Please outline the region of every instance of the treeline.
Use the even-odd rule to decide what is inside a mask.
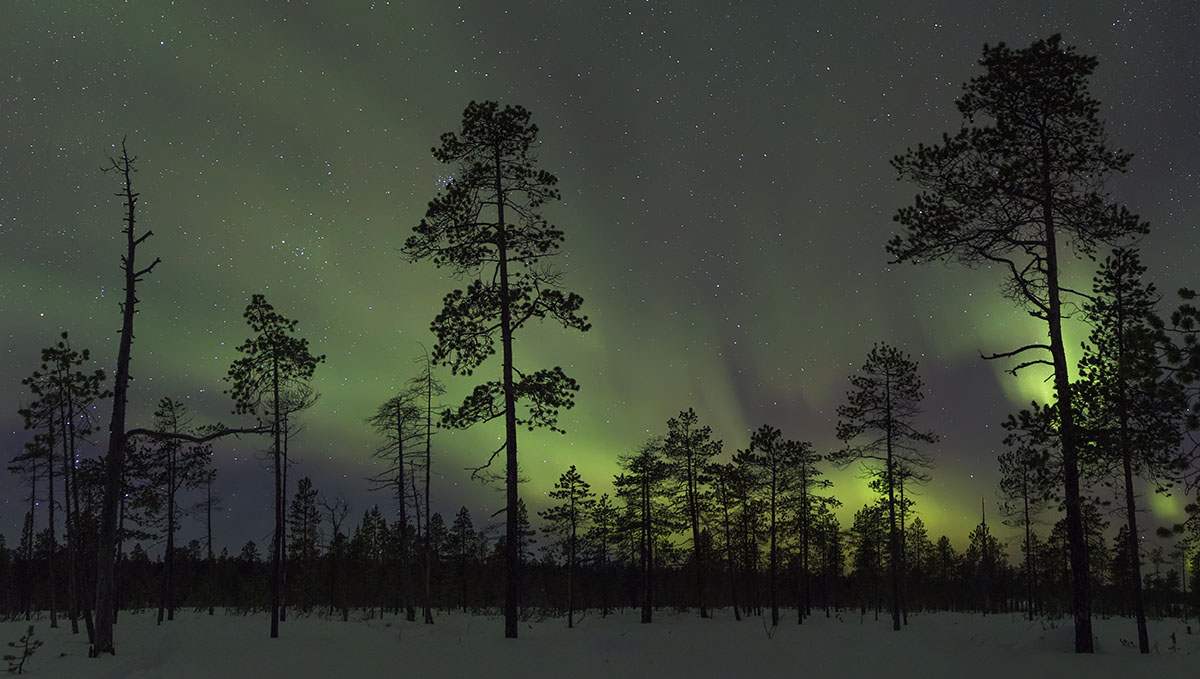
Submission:
[[[648,602],[654,610],[698,611],[700,603],[724,616],[770,616],[768,517],[761,504],[735,497],[729,539],[718,523],[701,531],[704,588],[698,598],[692,545],[679,534],[665,531],[653,543],[654,566],[647,584],[641,554],[641,531],[636,509],[602,496],[580,516],[574,573],[568,576],[568,544],[549,520],[537,531],[523,512],[522,616],[566,616],[568,609],[592,615],[641,609]],[[286,613],[351,618],[405,615],[398,592],[423,590],[420,569],[401,570],[401,526],[375,505],[351,523],[342,504],[329,511],[304,477],[290,503],[288,562],[283,593]],[[820,510],[807,553],[809,570],[805,570],[798,522],[792,514],[777,539],[778,557],[777,604],[799,623],[807,611],[820,615],[886,615],[889,596],[887,530],[882,504],[862,506],[847,529],[829,511]],[[904,526],[905,612],[973,611],[987,614],[1026,611],[1026,580],[1021,561],[984,520],[967,535],[965,550],[957,551],[948,535],[933,539],[919,516]],[[478,525],[464,506],[448,524],[437,512],[427,524],[432,568],[431,609],[442,612],[498,613],[503,600],[503,539],[496,525]],[[269,610],[270,563],[253,540],[232,555],[226,548],[210,558],[203,540],[194,538],[174,550],[174,608],[240,614]],[[69,591],[68,572],[60,567],[49,580],[50,531],[41,530],[31,548],[25,539],[16,549],[0,548],[0,616],[9,619],[47,612],[51,588]],[[1149,552],[1144,579],[1148,615],[1154,617],[1180,616],[1200,610],[1200,557],[1156,547]],[[1109,522],[1093,510],[1090,537],[1097,614],[1132,615],[1124,534],[1108,537]],[[1037,613],[1055,618],[1070,611],[1068,557],[1064,522],[1060,520],[1037,545]],[[168,569],[163,555],[149,556],[139,540],[118,561],[118,587],[123,611],[153,610],[160,606]],[[657,498],[662,525],[678,525],[661,494]],[[423,541],[411,540],[407,563],[423,562]],[[61,541],[53,549],[59,564],[66,560]],[[69,606],[60,598],[58,615],[69,616]],[[645,601],[648,583],[654,601]]]
[[[668,420],[664,430],[618,460],[621,471],[612,480],[613,494],[596,494],[574,465],[546,493],[553,502],[533,523],[523,501],[518,501],[519,609],[522,616],[565,615],[571,625],[577,613],[637,609],[646,623],[662,608],[765,617],[777,625],[788,610],[800,624],[810,615],[890,613],[904,624],[910,612],[945,610],[1060,615],[1070,610],[1070,558],[1064,518],[1045,533],[1035,521],[1054,505],[1051,411],[1023,412],[1006,422],[1010,451],[1001,456],[1003,522],[1025,531],[1012,545],[1004,543],[983,514],[959,553],[948,536],[929,535],[912,490],[929,481],[935,435],[916,426],[925,392],[912,358],[892,347],[877,344],[849,379],[851,388],[837,411],[840,448],[825,454],[769,425],[760,426],[737,448],[728,450],[691,408]],[[394,498],[387,512],[375,504],[355,520],[345,499],[324,497],[309,477],[288,483],[287,442],[296,430],[296,415],[317,397],[297,387],[281,408],[281,478],[287,509],[279,530],[279,620],[290,612],[342,617],[402,615],[413,621],[418,605],[429,623],[435,611],[499,612],[505,600],[506,533],[497,525],[478,525],[464,506],[449,523],[431,510],[430,470],[441,386],[423,355],[416,375],[366,421],[383,440],[375,455],[385,464],[370,484]],[[149,433],[131,437],[122,482],[116,569],[117,610],[156,608],[161,623],[182,607],[243,613],[273,609],[273,556],[251,540],[236,554],[213,552],[212,511],[219,508],[210,443],[150,434],[198,431],[181,401],[161,399]],[[37,434],[10,466],[29,486],[28,509],[17,549],[0,546],[0,616],[15,617],[46,611],[69,618],[76,632],[95,595],[88,564],[94,563],[104,460],[80,456],[70,437],[89,433],[94,402],[104,397],[102,374],[77,371],[88,353],[72,350],[66,333],[27,381],[40,398],[21,411]],[[1169,552],[1158,546],[1132,560],[1126,523],[1120,520],[1114,535],[1104,493],[1103,455],[1088,457],[1089,501],[1084,507],[1094,611],[1101,614],[1134,615],[1135,578],[1144,593],[1144,611],[1152,616],[1183,615],[1200,604],[1200,556],[1189,552],[1188,533]],[[878,500],[858,508],[848,526],[825,469],[852,466],[864,473]],[[185,514],[204,526],[203,536],[176,548]],[[164,544],[162,555],[151,559],[142,544]],[[53,506],[66,509],[59,520],[47,516]],[[1092,407],[1101,413],[1105,400],[1097,395]]]

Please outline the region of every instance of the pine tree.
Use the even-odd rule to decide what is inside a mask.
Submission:
[[[909,585],[909,591],[916,592],[919,601],[918,608],[924,608],[929,565],[932,561],[934,546],[929,537],[928,531],[921,517],[916,516],[907,532],[904,567],[907,571],[905,580]]]
[[[560,197],[553,174],[535,168],[538,129],[525,108],[506,106],[502,111],[495,102],[470,103],[463,114],[461,131],[442,134],[440,147],[432,150],[437,161],[454,164],[453,178],[430,204],[425,216],[405,243],[404,254],[412,261],[430,259],[437,267],[448,266],[457,274],[475,277],[465,290],[455,290],[445,296],[443,309],[430,326],[438,338],[432,352],[433,363],[450,366],[452,374],[472,374],[493,352],[497,333],[501,341],[500,378],[478,385],[458,410],[443,413],[443,424],[463,428],[503,417],[505,425],[504,443],[478,471],[485,469],[498,454],[505,452],[506,528],[508,551],[505,556],[505,638],[517,638],[520,556],[516,553],[518,489],[517,426],[557,428],[558,410],[571,407],[579,385],[558,367],[527,372],[515,368],[513,337],[528,321],[550,317],[565,327],[585,331],[590,327],[585,316],[578,316],[583,298],[557,289],[562,275],[545,261],[560,248],[564,234],[539,215],[541,206]],[[517,402],[528,401],[528,414],[518,417]]]
[[[26,622],[31,619],[33,607],[33,593],[34,553],[35,528],[39,499],[38,490],[39,468],[44,469],[44,459],[48,456],[42,437],[35,436],[33,441],[26,442],[23,447],[24,452],[12,458],[8,466],[8,472],[21,475],[29,488],[28,509],[25,514],[18,550],[18,557],[22,566],[22,592],[24,596],[24,610]]]
[[[458,591],[460,606],[465,614],[468,610],[468,583],[470,570],[478,558],[477,536],[469,510],[464,505],[457,513],[448,533],[448,541],[452,551],[452,557],[458,584]]]
[[[932,460],[916,446],[937,442],[934,433],[915,429],[915,419],[921,412],[920,403],[924,396],[923,386],[917,371],[917,364],[902,352],[885,344],[877,344],[872,349],[859,372],[850,378],[853,389],[847,395],[847,404],[838,407],[837,438],[847,445],[830,456],[843,469],[855,463],[864,465],[881,480],[888,525],[888,553],[894,557],[890,560],[893,630],[901,630],[901,528],[897,519],[900,503],[897,493],[904,468],[919,470],[932,467]]]
[[[690,408],[668,421],[668,433],[664,441],[663,455],[670,468],[671,495],[676,503],[682,505],[692,540],[692,564],[695,574],[695,595],[701,619],[709,617],[705,602],[705,588],[706,556],[700,539],[701,529],[710,499],[706,469],[710,460],[721,452],[722,442],[713,440],[710,426],[699,426],[698,415]]]
[[[738,482],[734,477],[739,471],[733,463],[711,463],[709,474],[713,480],[715,488],[715,502],[720,511],[722,531],[722,544],[724,549],[730,600],[735,619],[741,621],[741,615],[737,593],[737,573],[735,557],[736,546],[732,529],[731,512],[736,512],[736,499],[733,488]]]
[[[330,611],[341,610],[343,623],[349,620],[349,608],[342,575],[348,549],[348,541],[342,526],[349,512],[349,504],[342,495],[332,499],[322,496],[319,501],[329,523],[329,531],[330,537],[327,552],[329,563],[329,591]]]
[[[581,478],[573,464],[561,475],[553,490],[548,494],[551,499],[560,500],[560,504],[538,513],[546,522],[542,532],[557,539],[564,549],[567,568],[567,594],[568,628],[574,628],[574,579],[579,549],[579,531],[586,526],[595,503],[594,494],[590,489],[590,485]]]
[[[388,527],[378,506],[374,505],[369,509],[364,511],[359,524],[350,538],[348,545],[348,554],[350,562],[355,566],[357,575],[355,579],[359,584],[357,602],[369,611],[373,618],[377,607],[381,616],[384,606],[384,583],[386,556],[388,545]]]
[[[208,470],[203,474],[203,483],[205,490],[205,499],[195,508],[203,511],[205,524],[205,543],[207,571],[206,577],[207,581],[206,591],[208,615],[213,616],[215,612],[216,563],[214,556],[213,539],[213,511],[219,509],[221,499],[213,493],[213,488],[216,478],[216,472],[210,462]]]
[[[810,565],[811,545],[813,538],[813,523],[822,507],[835,507],[841,504],[834,498],[820,493],[832,487],[832,481],[821,478],[823,474],[816,466],[825,458],[810,445],[800,444],[794,458],[794,497],[797,534],[799,553],[799,602],[797,608],[798,623],[802,623],[804,618],[811,615],[811,569]]]
[[[22,381],[36,400],[19,413],[25,418],[25,428],[48,427],[47,432],[56,431],[58,436],[49,435],[47,451],[47,467],[49,478],[53,478],[54,448],[59,445],[61,452],[62,506],[65,510],[64,531],[67,550],[69,615],[73,633],[79,633],[78,619],[81,609],[86,621],[90,641],[94,633],[90,607],[82,598],[82,568],[79,563],[82,538],[77,469],[79,461],[78,444],[93,432],[92,410],[97,402],[112,395],[102,387],[106,376],[102,369],[86,372],[79,369],[90,361],[90,353],[86,348],[79,352],[71,347],[68,333],[64,331],[55,345],[42,349],[40,367]],[[49,503],[52,513],[54,502],[52,497]],[[51,611],[52,627],[56,613]]]
[[[291,555],[291,561],[299,572],[300,605],[305,612],[311,611],[311,575],[314,570],[322,537],[320,529],[320,519],[317,501],[319,495],[308,476],[298,479],[296,491],[289,506],[288,515],[290,542],[288,551]]]
[[[657,533],[663,531],[663,523],[668,523],[660,505],[663,484],[670,470],[662,456],[663,441],[661,437],[651,437],[632,454],[619,457],[618,463],[624,471],[616,476],[613,483],[616,492],[630,510],[630,521],[627,527],[635,532],[639,566],[640,582],[641,623],[652,623],[654,600],[655,557]]]
[[[1088,434],[1101,467],[1117,468],[1117,482],[1124,506],[1130,554],[1137,554],[1137,512],[1134,477],[1151,481],[1161,490],[1183,477],[1190,460],[1178,447],[1182,437],[1181,417],[1186,405],[1181,385],[1163,377],[1151,322],[1157,297],[1153,286],[1141,282],[1144,271],[1136,251],[1117,248],[1105,259],[1093,280],[1092,297],[1084,303],[1084,316],[1093,326],[1080,363],[1081,424]],[[1139,560],[1133,557],[1129,561],[1132,602],[1137,624],[1140,653],[1150,652]]]
[[[324,361],[324,355],[314,356],[309,352],[307,339],[292,336],[299,322],[277,313],[261,294],[255,294],[243,315],[255,336],[247,339],[237,350],[245,355],[232,364],[225,379],[232,384],[230,391],[235,403],[235,413],[267,414],[272,435],[272,450],[275,485],[274,520],[271,564],[271,609],[270,638],[278,638],[281,601],[283,535],[284,527],[283,447],[282,442],[285,411],[289,412],[286,398],[289,390],[305,384],[314,374],[316,365]]]
[[[765,424],[752,433],[749,448],[738,453],[737,458],[741,464],[753,469],[754,480],[763,493],[767,504],[769,545],[768,554],[768,594],[772,627],[778,626],[779,614],[778,574],[781,558],[780,538],[782,518],[785,506],[789,504],[796,480],[796,473],[800,465],[800,458],[812,454],[810,443],[783,439],[780,430]]]
[[[973,589],[977,592],[979,608],[985,616],[993,611],[992,591],[997,571],[998,560],[1001,553],[999,542],[988,526],[985,511],[981,513],[981,521],[972,531],[969,536],[968,548],[964,555],[964,564],[973,584]]]
[[[280,414],[274,418],[280,422],[281,438],[281,485],[283,496],[279,509],[284,513],[288,489],[288,471],[295,462],[289,454],[289,447],[292,437],[304,428],[296,424],[295,415],[315,405],[319,395],[305,382],[293,382],[283,389],[279,400]],[[287,602],[288,547],[286,514],[280,524],[279,547],[280,595],[279,618],[281,622],[286,620]]]
[[[398,582],[398,606],[406,610],[406,620],[415,621],[415,610],[408,595],[409,572],[407,566],[407,558],[410,550],[408,510],[409,484],[415,485],[415,480],[411,479],[406,482],[405,473],[408,460],[414,454],[408,452],[408,448],[423,435],[421,410],[416,397],[411,391],[406,390],[381,404],[367,422],[385,439],[385,443],[376,450],[375,457],[384,461],[388,466],[370,478],[371,490],[390,489],[395,493],[399,517]]]
[[[211,459],[211,444],[192,444],[185,447],[180,439],[173,438],[156,439],[139,453],[140,471],[147,487],[155,490],[159,496],[156,503],[163,515],[159,522],[166,535],[162,586],[158,610],[158,624],[162,623],[165,611],[167,621],[173,621],[176,606],[175,593],[175,576],[176,566],[175,541],[180,515],[178,494],[185,489],[198,487],[204,481]],[[169,398],[162,398],[153,416],[154,429],[166,434],[177,435],[191,429],[191,418],[182,402]]]
[[[768,508],[767,503],[761,496],[761,484],[754,455],[745,451],[737,451],[731,461],[733,473],[729,475],[729,491],[737,506],[735,523],[738,529],[737,539],[742,567],[742,578],[747,596],[744,607],[748,615],[762,615],[758,578],[761,557],[759,546],[762,540],[764,517]]]
[[[881,605],[883,570],[886,528],[884,507],[879,504],[867,504],[855,513],[849,536],[854,551],[853,560],[853,570],[859,589],[859,606],[863,615],[870,606],[874,608],[877,620]]]
[[[432,460],[433,420],[435,411],[440,411],[442,406],[435,403],[435,399],[445,393],[445,389],[441,382],[434,377],[432,363],[427,351],[413,360],[421,366],[417,374],[409,380],[408,393],[412,395],[424,423],[424,434],[421,438],[424,445],[424,489],[425,523],[430,524]],[[423,597],[422,604],[424,624],[433,624],[432,605],[432,563],[434,556],[431,546],[429,531],[426,531],[423,543]],[[421,517],[418,510],[417,517],[418,534],[420,531]],[[412,480],[415,495],[415,475]]]
[[[589,518],[589,527],[585,537],[585,544],[589,546],[593,564],[599,573],[601,596],[601,615],[606,617],[610,611],[609,582],[612,558],[612,547],[615,541],[618,524],[618,510],[612,503],[607,493],[601,495],[592,508]]]
[[[941,593],[942,599],[940,603],[942,608],[950,608],[956,588],[956,576],[961,558],[946,535],[942,535],[935,544],[933,559],[933,572],[935,576],[935,583],[932,589]]]
[[[965,84],[963,94],[956,102],[964,121],[961,131],[932,146],[920,146],[891,161],[901,176],[922,188],[913,205],[900,209],[895,218],[904,230],[888,243],[888,252],[899,262],[957,261],[971,267],[983,265],[1006,272],[1003,294],[1046,325],[1049,341],[993,355],[993,359],[1038,352],[1010,371],[1038,365],[1052,368],[1061,432],[1064,496],[1073,573],[1088,572],[1082,525],[1077,410],[1063,341],[1064,295],[1071,292],[1060,284],[1060,267],[1067,245],[1086,258],[1100,245],[1147,232],[1147,226],[1102,190],[1107,178],[1124,170],[1132,155],[1108,147],[1097,101],[1088,90],[1088,80],[1097,64],[1096,58],[1079,54],[1055,35],[1023,49],[985,46],[980,64],[986,71]],[[1090,597],[1086,578],[1072,580],[1076,652],[1093,652]]]
[[[813,534],[815,551],[819,554],[819,567],[822,578],[823,590],[823,606],[826,618],[831,617],[831,608],[839,605],[836,595],[843,574],[845,562],[843,534],[838,520],[832,510],[834,503],[819,505],[813,524]]]
[[[1001,513],[1006,517],[1004,524],[1022,529],[1023,568],[1026,581],[1026,607],[1029,620],[1033,620],[1037,606],[1037,586],[1038,580],[1036,536],[1033,530],[1033,524],[1052,499],[1056,488],[1061,487],[1051,462],[1051,451],[1048,446],[1052,445],[1053,412],[1049,407],[1039,408],[1035,402],[1030,410],[1022,411],[1018,417],[1011,416],[1002,426],[1009,432],[1003,441],[1010,449],[998,457],[1001,478],[999,488]]]

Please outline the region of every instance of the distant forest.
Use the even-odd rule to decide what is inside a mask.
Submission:
[[[837,450],[820,451],[767,422],[742,441],[720,442],[690,407],[619,459],[612,495],[594,493],[584,470],[569,466],[547,493],[553,505],[531,517],[519,492],[518,433],[538,428],[560,431],[558,418],[583,387],[559,367],[530,367],[512,342],[530,323],[549,322],[582,333],[591,328],[580,296],[564,289],[565,275],[551,260],[566,236],[540,213],[560,197],[555,176],[537,167],[538,129],[523,107],[470,102],[458,131],[445,133],[432,154],[454,171],[402,248],[408,262],[443,267],[467,284],[448,293],[430,327],[435,340],[401,390],[381,403],[365,424],[378,433],[380,473],[368,481],[390,499],[365,510],[320,493],[320,479],[295,478],[288,446],[319,397],[309,384],[326,357],[312,355],[298,325],[255,294],[243,314],[249,330],[223,385],[243,426],[195,422],[183,403],[165,396],[144,428],[125,422],[138,285],[161,262],[137,257],[153,233],[138,230],[132,154],[108,159],[124,200],[122,334],[113,372],[85,370],[92,357],[62,332],[23,383],[32,400],[20,409],[31,439],[7,467],[29,488],[23,531],[15,549],[0,542],[0,617],[41,616],[87,630],[94,654],[114,653],[113,622],[125,610],[157,609],[161,623],[181,609],[270,614],[272,638],[289,615],[398,616],[433,624],[439,611],[503,613],[505,637],[517,637],[519,620],[562,615],[569,627],[581,616],[636,610],[647,624],[661,608],[802,624],[808,616],[887,615],[898,632],[915,612],[952,611],[1074,617],[1076,651],[1092,652],[1092,615],[1128,615],[1137,622],[1140,651],[1149,652],[1146,618],[1189,615],[1200,608],[1200,508],[1190,503],[1184,523],[1159,529],[1162,547],[1145,540],[1143,484],[1194,497],[1198,479],[1194,433],[1200,424],[1200,312],[1186,288],[1166,313],[1135,247],[1150,227],[1104,191],[1104,179],[1123,171],[1132,155],[1109,147],[1087,82],[1097,62],[1052,37],[1022,49],[984,46],[981,75],[966,83],[957,102],[964,126],[933,145],[910,149],[892,160],[900,178],[919,187],[912,204],[898,209],[887,251],[896,263],[942,261],[1001,272],[1002,293],[1045,327],[1047,339],[984,357],[1053,382],[1054,400],[996,416],[1004,431],[998,516],[983,513],[968,536],[935,537],[925,528],[915,490],[932,479],[937,433],[921,409],[927,390],[912,356],[879,341],[853,372],[837,414]],[[274,532],[266,554],[251,540],[236,553],[214,550],[211,516],[219,507],[211,442],[236,433],[268,442],[274,485]],[[471,474],[507,491],[501,525],[462,508],[450,519],[430,510],[440,500],[430,478],[439,461],[438,430],[502,425],[501,443]],[[859,470],[875,494],[844,526],[827,470]],[[484,379],[459,405],[445,406],[438,371]],[[1063,319],[1083,321],[1090,330],[1077,365],[1067,365]],[[1094,264],[1090,290],[1064,286],[1059,269],[1068,258]],[[84,457],[82,443],[96,431],[109,438],[104,456]],[[202,537],[180,528],[185,514],[204,521]],[[1014,545],[995,537],[1000,523],[1019,531]],[[163,556],[150,559],[142,544],[163,541]],[[93,418],[106,409],[112,416],[106,428]]]
[[[436,512],[418,529],[411,523],[401,571],[401,526],[376,505],[359,513],[322,497],[304,477],[289,505],[284,603],[289,612],[343,617],[421,615],[425,605],[435,610],[497,614],[503,601],[503,536],[462,507],[449,522]],[[701,604],[726,616],[770,615],[769,520],[762,492],[740,481],[726,490],[729,504],[713,502],[699,543],[707,558],[704,573],[696,573],[691,542],[684,538],[666,492],[654,494],[655,534],[650,554],[644,555],[638,507],[602,496],[580,518],[573,579],[575,615],[641,609],[643,602],[674,611],[697,610]],[[1031,585],[1034,614],[1057,618],[1070,610],[1069,563],[1063,519],[1034,541],[1035,578],[1029,582],[1023,557],[995,537],[995,519],[983,520],[969,533],[966,550],[956,550],[948,536],[932,537],[906,497],[912,515],[903,529],[903,613],[936,611],[1027,612]],[[847,528],[824,507],[815,512],[806,559],[802,555],[793,494],[777,537],[776,604],[787,611],[780,622],[800,622],[805,615],[888,615],[890,590],[885,503],[863,506]],[[166,596],[168,568],[162,555],[151,559],[140,544],[152,536],[132,521],[118,563],[118,605],[125,610],[162,609],[164,617],[181,608],[242,614],[269,610],[270,563],[253,540],[233,554],[227,548],[210,555],[203,535],[175,548],[171,562],[172,592]],[[53,596],[63,625],[71,615],[82,615],[88,599],[74,600],[60,534],[51,565],[49,529],[42,529],[31,546],[26,536],[17,548],[0,550],[0,613],[6,620],[48,610]],[[567,553],[570,547],[548,520],[535,529],[522,505],[521,617],[536,619],[567,614]],[[1109,538],[1111,523],[1098,508],[1090,510],[1089,539],[1097,615],[1132,615],[1125,532]],[[1193,552],[1184,584],[1182,554],[1155,546],[1147,556],[1144,580],[1148,613],[1155,618],[1200,612],[1200,562]],[[79,589],[91,590],[94,537],[95,486],[81,490]],[[425,595],[425,539],[429,539],[429,591]],[[698,597],[696,578],[706,582]]]

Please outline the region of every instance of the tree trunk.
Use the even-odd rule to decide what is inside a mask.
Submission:
[[[801,470],[800,488],[801,492],[799,505],[801,514],[799,525],[800,541],[798,594],[797,601],[797,624],[803,624],[804,618],[811,613],[809,597],[809,584],[808,537],[808,517],[810,511],[807,492],[809,480],[806,464]]]
[[[177,486],[177,457],[176,442],[169,441],[167,451],[167,496],[166,500],[167,514],[167,532],[166,551],[164,557],[164,568],[162,592],[157,621],[161,624],[165,607],[167,621],[173,621],[174,615],[173,591],[174,587],[174,564],[175,552],[174,541],[176,528],[175,523],[175,493]],[[173,425],[173,432],[178,433],[178,427]]]
[[[721,489],[724,531],[728,577],[730,593],[730,598],[733,609],[735,620],[741,621],[741,615],[739,610],[736,585],[735,564],[733,553],[733,545],[731,541],[731,535],[727,492],[724,479],[719,478]]]
[[[1072,577],[1072,610],[1075,626],[1075,652],[1080,653],[1094,653],[1091,619],[1088,554],[1083,527],[1078,458],[1078,446],[1073,399],[1062,335],[1061,299],[1059,290],[1053,189],[1050,172],[1052,162],[1047,134],[1044,130],[1041,135],[1040,161],[1041,171],[1042,211],[1046,257],[1045,270],[1047,293],[1047,317],[1059,418],[1065,495],[1064,499]]]
[[[33,563],[35,551],[35,542],[36,532],[34,528],[36,524],[36,514],[37,500],[36,496],[37,476],[37,457],[31,457],[30,462],[31,467],[30,486],[30,504],[24,529],[27,537],[27,550],[24,556],[25,569],[23,581],[26,587],[25,598],[25,620],[30,622],[33,608]]]
[[[208,572],[207,594],[208,602],[208,615],[213,616],[215,612],[214,596],[215,576],[215,562],[213,554],[212,535],[212,477],[211,472],[206,485],[206,544]]]
[[[899,601],[902,620],[903,625],[907,626],[908,622],[907,587],[907,574],[905,569],[907,560],[906,547],[906,507],[904,487],[904,477],[902,473],[899,477],[900,503],[899,520],[899,553],[898,557],[899,565]]]
[[[696,594],[700,617],[705,618],[709,617],[704,598],[704,577],[705,563],[703,547],[700,536],[700,521],[698,503],[698,492],[696,474],[694,467],[693,455],[694,451],[688,451],[687,468],[687,497],[689,516],[693,541],[693,562],[696,570],[695,579]],[[688,438],[690,442],[690,430]]]
[[[426,354],[426,385],[427,397],[425,451],[425,499],[426,525],[428,525],[430,506],[431,461],[432,411],[432,371]],[[432,605],[431,570],[431,547],[429,531],[425,532],[423,544],[424,568],[423,576],[424,592],[422,605],[424,624],[433,624]],[[418,512],[417,520],[419,529],[420,516]]]
[[[602,532],[601,547],[600,582],[601,590],[602,612],[602,617],[606,617],[610,613],[609,598],[609,562],[608,555],[609,533],[607,528]]]
[[[74,591],[72,595],[74,608],[82,614],[90,643],[94,641],[94,626],[89,604],[85,597],[85,576],[80,561],[83,551],[79,526],[81,514],[76,464],[77,456],[77,436],[74,428],[75,416],[73,400],[68,399],[68,406],[69,456],[70,454],[69,476],[71,495],[68,499],[69,506],[73,504],[71,524],[72,545],[71,566]]]
[[[68,613],[73,635],[79,633],[78,586],[76,563],[77,524],[73,515],[71,496],[72,487],[71,478],[72,459],[68,431],[71,427],[71,418],[64,412],[72,397],[68,388],[60,405],[63,475],[63,496],[65,513],[64,520],[64,541],[67,549],[68,571]]]
[[[399,506],[400,533],[399,537],[398,582],[397,594],[398,598],[397,609],[404,609],[407,621],[415,621],[415,611],[408,596],[407,586],[408,580],[407,558],[409,549],[407,512],[405,490],[403,412],[400,402],[396,402],[397,462],[397,498]]]
[[[270,638],[278,638],[281,606],[282,528],[283,516],[282,503],[282,462],[280,400],[278,349],[272,346],[272,381],[273,403],[272,411],[273,427],[274,490],[275,494],[274,499],[275,519],[272,544],[271,585],[271,605]]]
[[[770,500],[770,537],[769,574],[769,595],[772,627],[778,626],[779,618],[779,609],[777,597],[777,563],[778,559],[777,544],[777,478],[776,463],[772,462]]]
[[[430,539],[428,527],[429,507],[425,506],[426,519],[423,532],[421,509],[416,481],[415,461],[410,465],[409,474],[409,482],[414,502],[414,516],[416,524],[415,528],[419,539],[421,539],[427,554],[430,547]],[[423,603],[424,624],[432,624],[432,617],[430,600],[426,599]]]
[[[650,512],[649,491],[650,482],[648,477],[649,471],[647,470],[641,484],[642,541],[641,549],[642,591],[641,624],[652,623],[653,571],[652,540],[652,528]]]
[[[505,218],[504,214],[505,198],[502,183],[501,150],[498,139],[494,146],[495,182],[496,202],[498,214],[497,233],[500,304],[501,308],[502,376],[505,406],[506,468],[506,542],[505,565],[505,638],[518,638],[518,621],[519,581],[520,573],[518,497],[518,471],[515,404],[516,400],[513,374],[512,317],[509,283]]]
[[[54,465],[54,455],[55,433],[53,421],[51,417],[48,433],[47,453],[48,457],[47,471],[48,487],[48,505],[49,535],[48,562],[47,566],[50,628],[58,628],[57,611],[55,566],[56,562],[55,558],[56,548],[55,525]]]
[[[1033,565],[1033,546],[1031,540],[1031,520],[1029,510],[1029,491],[1026,478],[1027,471],[1022,469],[1023,518],[1025,533],[1025,556],[1027,587],[1027,612],[1029,622],[1034,620],[1034,594],[1036,575]]]
[[[123,140],[121,163],[114,161],[113,166],[124,175],[124,191],[120,195],[124,197],[127,210],[125,233],[127,250],[121,261],[125,279],[125,297],[122,306],[122,321],[113,388],[113,407],[110,420],[108,452],[106,456],[104,494],[97,550],[97,571],[96,636],[90,655],[96,657],[104,653],[115,654],[113,631],[116,604],[115,571],[117,532],[117,512],[122,489],[122,476],[127,438],[125,434],[127,399],[135,309],[137,300],[135,287],[140,276],[149,273],[160,260],[156,260],[140,272],[134,266],[136,246],[152,235],[152,230],[134,238],[136,195],[132,190],[131,178],[132,160],[128,157]]]
[[[281,623],[287,620],[287,520],[286,512],[287,502],[287,477],[289,464],[288,451],[290,432],[288,417],[288,413],[285,409],[282,420],[282,463],[281,467],[282,481],[282,490],[279,502],[280,521],[279,525],[280,573],[280,585],[279,618]]]
[[[574,616],[573,581],[575,562],[576,529],[575,510],[575,500],[572,488],[572,495],[570,499],[571,515],[571,532],[568,553],[567,586],[568,622],[568,629],[573,628]]]
[[[889,527],[889,548],[890,552],[889,567],[892,584],[892,614],[894,631],[900,631],[901,627],[900,604],[900,584],[899,561],[901,556],[899,539],[896,522],[894,485],[895,473],[895,462],[893,454],[893,441],[890,378],[885,384],[885,403],[886,449],[887,457],[886,464],[888,499]]]
[[[1136,503],[1135,499],[1132,474],[1131,455],[1127,441],[1121,438],[1126,513],[1128,530],[1127,547],[1129,554],[1129,568],[1140,653],[1147,655],[1150,651],[1146,617],[1144,593],[1141,580],[1140,559],[1140,550],[1137,539]],[[1121,422],[1122,431],[1128,426],[1126,422]],[[1126,420],[1126,414],[1122,413],[1122,420]]]

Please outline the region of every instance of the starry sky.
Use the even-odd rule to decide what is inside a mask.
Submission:
[[[684,408],[694,407],[732,454],[764,422],[828,452],[849,376],[877,340],[897,344],[918,359],[928,391],[924,424],[941,434],[933,480],[915,500],[930,529],[962,543],[983,499],[993,508],[1002,419],[1019,405],[1048,392],[1039,374],[1017,380],[978,356],[1039,340],[1045,332],[998,295],[999,275],[949,266],[890,266],[884,249],[895,212],[916,189],[897,182],[888,158],[960,126],[953,102],[987,42],[1023,46],[1055,32],[1102,62],[1092,81],[1113,143],[1137,154],[1111,190],[1152,224],[1142,254],[1160,290],[1195,284],[1200,165],[1196,46],[1200,10],[1190,2],[696,2],[430,2],[249,0],[89,2],[19,1],[0,24],[0,402],[0,451],[7,461],[29,438],[15,412],[27,397],[19,382],[63,329],[111,373],[119,325],[121,210],[116,177],[98,171],[125,136],[139,160],[140,224],[155,233],[138,254],[164,260],[140,287],[129,426],[147,426],[154,402],[165,395],[185,400],[199,421],[236,422],[221,380],[248,331],[240,315],[252,294],[263,292],[327,358],[313,383],[321,396],[292,447],[301,474],[329,495],[345,493],[356,517],[373,501],[390,508],[390,498],[366,490],[378,441],[363,419],[413,374],[443,294],[459,284],[431,265],[406,263],[397,251],[450,171],[428,152],[472,99],[524,105],[541,129],[540,166],[558,175],[563,200],[544,211],[567,235],[560,265],[595,327],[583,336],[545,325],[517,338],[517,360],[530,367],[560,365],[582,385],[576,408],[561,419],[568,434],[522,434],[523,495],[536,510],[558,475],[571,463],[599,490],[607,490],[616,461]],[[272,483],[261,453],[268,442],[245,438],[216,444],[223,511],[217,545],[267,540]],[[496,447],[501,427],[438,434],[433,508],[447,516],[466,504],[480,524],[502,504],[502,495],[464,472]],[[15,478],[0,474],[0,530],[13,543],[24,508]],[[831,473],[849,513],[868,499],[863,480],[852,470]],[[475,382],[446,376],[451,402]],[[1155,502],[1162,521],[1177,516],[1181,502]],[[1067,339],[1076,346],[1086,333],[1072,326]],[[1086,287],[1087,265],[1069,272]]]

